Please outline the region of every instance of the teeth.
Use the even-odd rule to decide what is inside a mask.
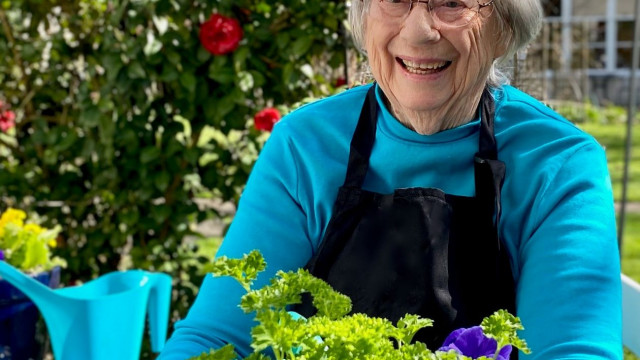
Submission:
[[[412,61],[406,60],[403,59],[402,61],[409,71],[413,72],[423,70],[421,71],[430,70],[435,70],[443,67],[447,65],[447,62],[445,61],[434,63],[417,63]]]

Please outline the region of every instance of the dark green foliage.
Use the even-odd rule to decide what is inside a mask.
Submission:
[[[199,210],[192,199],[203,192],[225,201],[237,201],[258,153],[268,135],[252,128],[252,115],[267,106],[288,106],[304,98],[329,95],[336,71],[344,62],[344,42],[340,32],[346,15],[344,2],[317,0],[298,1],[234,0],[202,1],[180,0],[24,0],[0,3],[0,97],[17,115],[16,128],[0,135],[0,195],[3,208],[10,205],[38,213],[47,219],[46,225],[62,225],[62,243],[55,253],[68,261],[64,281],[87,280],[116,269],[139,268],[169,272],[174,278],[174,316],[183,316],[202,280],[198,270],[204,259],[195,257],[194,245],[184,239],[193,233],[193,224],[204,219],[208,214]],[[240,20],[245,35],[238,49],[225,56],[212,56],[199,44],[199,25],[214,12]]]

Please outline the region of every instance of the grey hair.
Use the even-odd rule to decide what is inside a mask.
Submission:
[[[494,60],[488,75],[487,84],[492,87],[498,87],[509,82],[509,76],[505,70],[516,53],[525,48],[530,42],[534,40],[540,30],[543,18],[542,6],[540,0],[495,0],[492,5],[499,20],[499,33],[506,35],[507,46],[504,55]],[[357,48],[365,54],[364,45],[366,17],[372,0],[352,0],[349,12],[349,21],[354,42]]]

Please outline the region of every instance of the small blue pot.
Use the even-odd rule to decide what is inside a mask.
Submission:
[[[0,277],[0,359],[7,360],[21,360],[38,359],[41,355],[41,347],[36,338],[36,325],[40,317],[39,312],[34,303],[19,290]],[[60,268],[56,267],[49,272],[40,273],[33,276],[36,280],[53,289],[58,288],[60,281]]]

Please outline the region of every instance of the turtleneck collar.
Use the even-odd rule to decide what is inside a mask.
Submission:
[[[378,114],[378,128],[383,134],[401,141],[426,144],[443,143],[455,141],[472,135],[478,131],[480,119],[480,115],[478,113],[475,118],[467,123],[457,127],[441,131],[437,133],[429,135],[422,135],[408,128],[393,116],[387,107],[384,100],[382,91],[376,83],[376,96],[378,104],[380,110]]]

